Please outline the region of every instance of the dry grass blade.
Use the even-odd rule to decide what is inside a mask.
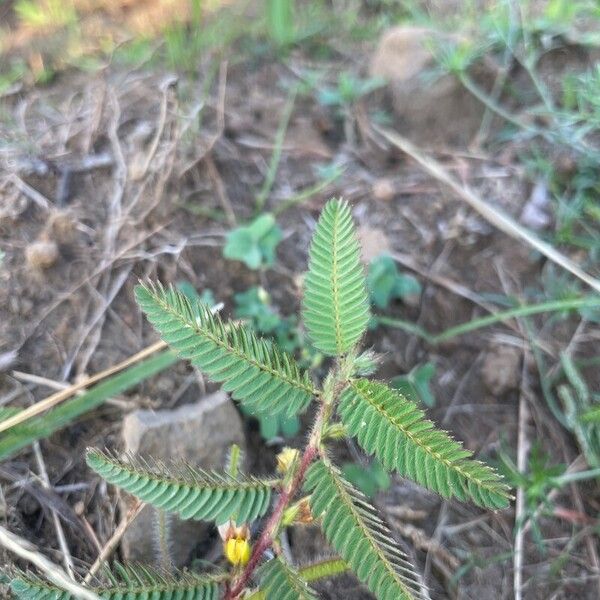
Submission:
[[[66,400],[72,396],[77,392],[94,384],[124,369],[165,348],[166,344],[161,341],[155,343],[116,365],[67,388],[51,395],[46,398],[0,423],[0,432],[5,431],[24,422],[29,419],[42,413]]]
[[[100,569],[116,548],[121,540],[127,529],[140,513],[146,504],[138,500],[125,516],[103,548],[84,579],[85,583],[91,582]]]
[[[487,204],[469,188],[462,185],[450,175],[446,169],[438,162],[422,153],[412,142],[395,132],[373,125],[373,129],[395,147],[412,157],[427,172],[433,177],[451,189],[463,200],[494,226],[510,236],[523,241],[550,260],[563,268],[584,282],[596,291],[600,293],[600,281],[585,271],[574,262],[515,221],[511,217]]]
[[[34,549],[30,543],[4,528],[0,525],[0,545],[17,555],[21,558],[33,564],[44,573],[49,580],[62,589],[73,595],[73,597],[83,600],[102,600],[97,594],[73,581],[63,572],[61,568],[51,562],[45,557]]]
[[[72,557],[67,542],[61,522],[55,509],[51,507],[51,513],[54,526],[61,551],[63,555],[64,565],[67,573],[73,581],[75,578],[75,572]],[[51,486],[46,467],[40,447],[39,442],[35,441],[33,445],[34,452],[40,473],[42,484],[45,489],[49,489]]]

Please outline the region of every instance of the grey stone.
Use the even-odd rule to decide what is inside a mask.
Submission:
[[[184,460],[196,466],[208,469],[221,469],[225,463],[229,448],[235,443],[245,450],[245,441],[242,422],[231,401],[225,393],[217,392],[193,404],[185,405],[174,410],[139,410],[130,414],[124,419],[122,431],[125,451],[141,457],[163,460]],[[125,559],[147,563],[157,563],[159,559],[156,509],[147,505],[129,527],[122,539],[122,550]],[[170,558],[175,566],[180,567],[188,564],[193,549],[207,540],[212,527],[207,523],[196,521],[183,521],[172,515],[168,515],[168,523]],[[124,493],[121,497],[121,507],[125,511],[133,504],[133,498]]]
[[[397,26],[383,33],[370,63],[370,75],[388,80],[388,90],[395,118],[394,124],[398,131],[419,145],[429,147],[441,145],[450,146],[466,146],[478,131],[484,111],[483,105],[467,91],[454,75],[437,73],[437,64],[431,49],[437,43],[461,43],[462,39],[455,34],[448,34],[420,27]],[[488,82],[493,81],[494,73],[490,73],[488,67],[480,65],[477,72],[472,72],[471,76],[486,89]]]
[[[496,397],[500,396],[512,390],[518,389],[521,378],[521,365],[522,351],[518,348],[510,346],[498,346],[490,349],[486,354],[481,369],[482,378],[485,385],[490,392]]]

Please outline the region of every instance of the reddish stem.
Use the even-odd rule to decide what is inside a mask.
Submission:
[[[264,553],[273,543],[274,539],[274,535],[278,527],[284,511],[290,501],[294,496],[302,483],[307,470],[317,453],[317,448],[315,444],[309,443],[305,449],[303,454],[297,471],[289,487],[281,492],[275,507],[262,533],[254,547],[250,558],[244,570],[233,587],[227,591],[224,600],[235,600],[244,590],[254,571],[258,565]]]

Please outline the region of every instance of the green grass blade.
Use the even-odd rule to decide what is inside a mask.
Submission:
[[[0,434],[0,460],[4,460],[23,448],[37,440],[45,438],[67,426],[80,416],[100,406],[108,399],[126,391],[170,366],[179,360],[172,351],[165,351],[123,371],[76,397],[57,406],[41,416],[33,418],[20,425],[9,429],[4,433]]]
[[[515,318],[523,317],[552,312],[572,311],[584,308],[600,307],[600,296],[588,296],[586,297],[563,300],[555,300],[532,305],[524,305],[472,320],[449,328],[438,334],[432,334],[417,325],[410,322],[381,315],[376,315],[375,318],[378,324],[398,328],[423,339],[432,346],[476,330]]]

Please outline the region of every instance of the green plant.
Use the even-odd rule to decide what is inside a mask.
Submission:
[[[173,349],[219,383],[240,403],[258,413],[297,415],[316,405],[315,419],[306,444],[302,449],[284,449],[278,457],[278,476],[258,478],[243,474],[235,463],[222,473],[206,472],[183,465],[166,465],[121,458],[91,448],[86,456],[89,466],[109,481],[153,505],[184,517],[213,520],[222,525],[225,555],[233,567],[228,571],[213,573],[194,597],[236,599],[257,584],[266,598],[308,599],[316,597],[303,574],[306,570],[289,565],[279,551],[278,538],[286,524],[318,520],[328,541],[353,572],[381,600],[405,600],[424,597],[422,583],[406,555],[395,544],[393,536],[364,495],[344,477],[332,458],[331,441],[350,434],[365,452],[375,455],[386,470],[408,477],[445,497],[471,501],[494,510],[508,506],[510,489],[493,469],[473,458],[471,453],[434,425],[414,403],[385,384],[361,378],[357,372],[373,361],[359,354],[358,347],[370,317],[367,289],[349,205],[333,199],[325,206],[313,235],[305,284],[302,315],[313,345],[333,360],[332,368],[318,387],[291,357],[240,324],[225,321],[174,289],[148,283],[138,287],[136,293],[139,304],[155,328]],[[27,575],[18,574],[12,588],[22,598],[60,598],[51,586],[41,587]],[[133,583],[127,599],[181,597],[185,589],[162,591],[153,574],[141,595],[135,587],[149,579]],[[266,515],[275,495],[275,500],[257,541],[251,541],[248,522]],[[321,563],[319,577],[339,572],[339,562]],[[277,552],[274,558],[264,556],[271,547]]]
[[[57,431],[67,426],[83,415],[99,407],[109,399],[124,392],[166,369],[177,361],[177,357],[172,351],[163,351],[110,377],[79,395],[49,410],[45,414],[31,418],[0,433],[0,460],[4,460],[36,441],[48,437]],[[17,414],[21,410],[10,407],[1,407],[0,412],[0,424],[7,419]]]
[[[242,407],[242,412],[250,416],[256,417],[258,421],[260,434],[265,441],[270,442],[280,437],[287,438],[292,437],[298,433],[300,429],[300,421],[297,415],[289,416],[257,414],[253,413]]]
[[[307,342],[304,333],[298,326],[297,318],[293,316],[282,317],[272,304],[270,296],[264,288],[255,286],[234,296],[234,316],[245,321],[245,325],[258,333],[273,339],[278,347],[286,352],[295,356],[301,366],[308,368],[319,366],[322,358],[321,354],[313,349]],[[270,441],[280,436],[285,438],[295,436],[300,428],[300,421],[297,415],[287,416],[253,413],[241,405],[242,412],[257,419],[261,435],[265,440]]]
[[[369,266],[367,278],[367,283],[371,300],[375,306],[381,309],[386,309],[392,300],[414,297],[418,297],[421,293],[421,286],[418,280],[411,275],[399,273],[395,261],[389,256],[383,255],[373,259]]]
[[[245,226],[241,226],[228,233],[223,253],[226,258],[243,261],[249,269],[258,269],[264,266],[270,266],[274,264],[276,247],[282,238],[282,233],[271,213],[264,213]]]
[[[221,51],[234,43],[242,34],[247,26],[240,14],[243,10],[245,2],[239,3],[239,7],[232,5],[226,5],[218,8],[214,3],[207,3],[202,0],[187,0],[189,7],[189,17],[186,21],[177,14],[173,14],[173,21],[167,24],[163,34],[164,42],[164,57],[170,67],[191,73],[197,72],[198,64],[206,54]],[[138,47],[134,54],[146,54],[143,47]]]
[[[565,423],[575,436],[588,464],[592,467],[600,467],[600,426],[588,416],[594,413],[593,397],[585,380],[569,354],[564,351],[561,355],[561,364],[567,381],[557,386],[557,393],[562,403],[565,416]]]
[[[31,27],[41,28],[46,27],[60,27],[74,24],[77,20],[77,14],[72,0],[45,0],[41,1],[29,0],[18,0],[15,5],[15,12],[23,23]]]
[[[344,464],[342,468],[342,472],[347,481],[356,487],[369,498],[373,497],[378,491],[385,490],[389,488],[391,481],[389,474],[383,467],[378,459],[374,459],[371,463],[366,466],[352,462]]]
[[[435,363],[428,362],[422,365],[416,365],[408,374],[395,377],[390,382],[391,386],[401,391],[406,396],[410,398],[415,395],[429,408],[435,406],[436,400],[430,386],[431,380],[435,374]]]
[[[322,360],[322,355],[309,344],[304,331],[299,326],[296,315],[281,316],[280,312],[272,305],[270,296],[264,288],[257,286],[253,286],[245,291],[234,295],[234,316],[245,321],[247,327],[258,333],[273,339],[278,347],[286,352],[294,355],[302,367],[309,368],[314,368],[319,366]]]
[[[558,487],[558,477],[564,474],[566,467],[561,464],[551,465],[549,457],[537,443],[532,449],[529,456],[527,470],[524,474],[519,472],[515,464],[505,453],[501,453],[501,469],[511,484],[524,490],[525,500],[525,508],[520,522],[515,523],[516,528],[522,527],[529,521],[536,539],[540,545],[543,539],[538,524],[538,517],[551,514],[553,506],[551,499],[550,492]]]
[[[551,464],[550,456],[544,451],[540,443],[535,442],[528,457],[527,468],[525,472],[520,472],[514,462],[503,450],[500,454],[500,462],[499,469],[513,486],[521,488],[524,493],[524,507],[520,517],[515,524],[515,529],[530,527],[535,541],[541,551],[545,550],[545,542],[541,529],[541,519],[560,515],[560,508],[556,505],[554,493],[576,482],[597,479],[600,474],[600,468],[589,469],[583,471],[567,472],[565,464]]]
[[[203,304],[214,307],[217,303],[213,291],[209,288],[205,288],[200,295],[193,285],[188,281],[179,281],[176,285],[177,289],[186,296],[192,302],[200,302]]]
[[[295,0],[264,0],[268,34],[272,41],[279,47],[284,47],[288,46],[294,42],[296,37],[294,16],[295,8]]]
[[[8,90],[19,83],[24,77],[27,71],[27,67],[23,60],[12,60],[10,61],[6,60],[5,63],[0,71],[0,95],[5,93]]]
[[[323,87],[318,90],[317,98],[319,102],[325,106],[329,106],[341,108],[346,108],[350,106],[363,96],[368,94],[378,88],[382,87],[385,83],[381,78],[359,78],[348,72],[343,71],[338,75],[337,85],[334,87]]]
[[[200,0],[192,0],[191,4],[192,12],[190,23],[181,22],[176,20],[166,28],[164,35],[166,59],[172,68],[181,68],[188,71],[193,71],[204,43],[202,23],[202,17],[201,4]]]
[[[234,295],[235,308],[234,316],[241,319],[246,319],[255,331],[262,334],[271,334],[275,332],[282,326],[283,320],[271,304],[271,300],[267,291],[263,287],[254,286],[243,292]],[[289,349],[284,348],[280,345],[285,350]]]
[[[313,0],[301,2],[294,0],[263,0],[263,23],[260,23],[257,32],[260,38],[267,37],[271,50],[275,50],[279,57],[285,58],[291,46],[304,44],[305,49],[322,49],[321,41],[313,39],[333,28],[339,29],[339,11],[333,10],[320,0]]]

